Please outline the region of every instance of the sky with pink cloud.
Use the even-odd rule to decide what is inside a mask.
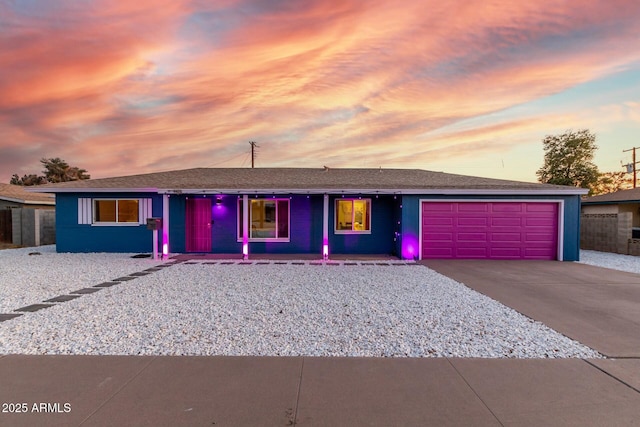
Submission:
[[[587,128],[596,134],[598,149],[595,160],[601,171],[619,171],[632,157],[622,151],[640,144],[640,3],[636,0],[564,0],[560,1],[464,0],[436,1],[338,0],[147,0],[125,1],[91,0],[0,0],[0,182],[8,182],[12,174],[40,173],[42,157],[60,157],[89,171],[93,178],[198,167],[250,167],[250,141],[259,142],[256,167],[384,167],[414,168],[533,182],[543,161],[542,139],[546,135]]]

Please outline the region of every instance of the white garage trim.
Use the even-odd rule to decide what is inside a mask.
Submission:
[[[423,259],[422,255],[423,249],[423,233],[422,229],[423,219],[423,202],[436,203],[440,202],[445,203],[470,203],[474,202],[487,203],[558,203],[557,252],[557,261],[563,261],[564,235],[564,200],[552,199],[450,199],[434,199],[427,198],[423,199],[419,199],[419,230],[418,234],[419,254],[419,259]]]

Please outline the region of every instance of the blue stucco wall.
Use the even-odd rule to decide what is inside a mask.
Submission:
[[[580,221],[580,196],[574,196],[479,196],[465,196],[435,195],[433,196],[403,196],[402,223],[402,253],[404,258],[418,257],[420,205],[419,199],[437,200],[442,199],[455,199],[466,200],[473,199],[482,200],[486,199],[505,200],[521,200],[525,199],[534,200],[538,199],[547,200],[564,200],[564,214],[563,257],[564,261],[579,261]],[[413,248],[412,252],[408,248]]]
[[[371,234],[359,234],[343,235],[334,233],[334,213],[336,196],[331,196],[329,203],[329,236],[330,254],[396,254],[406,259],[418,258],[419,253],[419,237],[420,199],[497,199],[529,199],[564,200],[564,261],[579,260],[580,196],[507,196],[399,196],[362,196],[372,200]],[[56,197],[56,219],[57,251],[62,252],[126,252],[135,253],[152,251],[152,233],[145,225],[133,226],[95,226],[78,224],[78,198],[92,195],[77,193],[58,193]],[[290,242],[249,242],[249,253],[321,253],[322,243],[323,195],[297,195],[290,198]],[[207,196],[212,198],[212,240],[214,253],[241,253],[241,242],[237,242],[237,195],[223,195],[221,205],[215,203],[215,196]],[[171,195],[169,199],[170,215],[170,253],[180,253],[185,251],[185,195]],[[162,217],[162,196],[145,193],[94,193],[93,196],[100,198],[153,198],[153,216]]]
[[[95,226],[88,224],[78,224],[78,199],[82,197],[107,198],[152,198],[152,205],[153,215],[158,217],[162,216],[162,196],[145,193],[99,193],[91,195],[76,193],[57,193],[56,198],[56,248],[58,252],[123,252],[136,253],[143,252],[148,253],[152,251],[152,231],[146,229],[146,225],[126,226]]]
[[[371,199],[371,234],[337,234],[334,232],[335,226],[334,222],[335,200],[342,197],[330,196],[329,207],[329,246],[330,254],[391,254],[396,252],[396,246],[394,240],[397,222],[395,206],[401,202],[391,196],[379,196],[377,199],[375,195],[362,195],[363,198]]]

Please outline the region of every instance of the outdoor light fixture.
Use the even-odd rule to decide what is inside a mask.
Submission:
[[[220,197],[216,197],[216,202],[215,200],[216,205],[221,205],[222,203],[222,198]]]

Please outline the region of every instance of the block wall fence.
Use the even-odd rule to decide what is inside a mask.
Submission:
[[[614,214],[582,214],[580,228],[580,245],[581,249],[593,250],[623,254],[640,255],[640,239],[632,239],[632,213],[628,212]]]

